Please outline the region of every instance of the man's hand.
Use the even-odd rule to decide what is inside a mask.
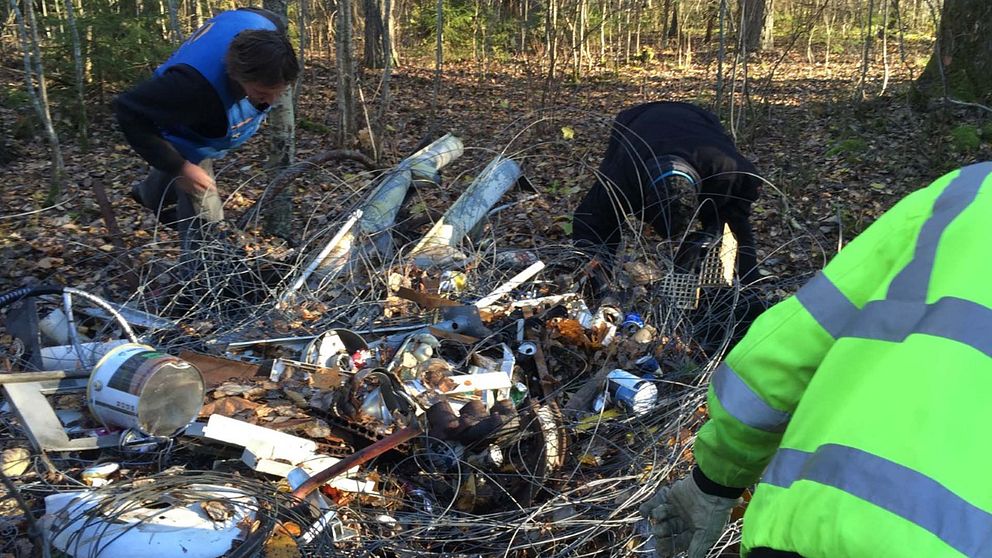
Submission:
[[[719,539],[729,519],[732,510],[742,500],[709,495],[701,491],[692,477],[688,476],[671,485],[662,487],[652,498],[640,506],[639,511],[649,522],[655,539],[655,554],[660,557],[669,557],[688,550],[688,558],[705,558],[711,548]]]
[[[216,188],[214,180],[203,168],[188,161],[186,161],[181,168],[176,186],[188,194],[198,197],[202,197],[208,191]]]

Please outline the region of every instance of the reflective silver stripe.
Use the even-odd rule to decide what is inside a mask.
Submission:
[[[791,418],[789,413],[772,408],[739,377],[736,372],[723,362],[714,373],[711,381],[716,396],[723,408],[734,418],[748,426],[764,431],[776,433],[783,432]]]
[[[992,331],[992,308],[959,298],[945,297],[931,304],[887,300],[870,302],[863,308],[856,323],[852,323],[844,332],[843,336],[897,342],[901,342],[911,334],[927,334],[962,343],[992,357],[992,339],[988,332]]]
[[[796,293],[797,299],[818,323],[822,327],[835,339],[839,337],[844,328],[858,311],[856,307],[822,272],[818,272],[813,278]]]
[[[834,444],[827,444],[810,453],[784,448],[779,450],[766,470],[761,482],[786,488],[796,481],[805,480],[833,487],[884,509],[926,530],[966,556],[989,556],[989,550],[992,546],[992,514],[968,502],[935,480],[910,468],[858,449]],[[971,479],[973,483],[982,479]]]
[[[906,300],[925,300],[940,238],[951,222],[970,205],[975,198],[984,180],[992,171],[992,163],[979,163],[962,168],[958,176],[943,190],[934,203],[932,215],[921,228],[912,260],[890,283],[887,298]]]

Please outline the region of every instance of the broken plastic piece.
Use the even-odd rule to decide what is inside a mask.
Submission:
[[[130,558],[137,556],[182,556],[186,558],[215,558],[228,552],[242,533],[241,524],[253,520],[258,501],[248,495],[229,487],[193,484],[182,492],[163,493],[157,501],[96,492],[61,492],[45,497],[46,523],[52,545],[73,557]],[[202,504],[208,500],[221,500],[232,513],[225,519],[217,521],[207,514]]]

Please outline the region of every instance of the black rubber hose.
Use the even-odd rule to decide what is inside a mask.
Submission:
[[[49,295],[52,294],[56,295],[63,293],[63,287],[59,286],[27,286],[0,294],[0,308],[3,308],[17,301],[29,296]]]

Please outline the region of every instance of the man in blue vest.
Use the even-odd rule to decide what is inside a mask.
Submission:
[[[243,143],[256,133],[274,102],[299,75],[299,66],[295,52],[285,33],[285,24],[279,16],[265,10],[247,8],[219,13],[193,34],[154,73],[153,77],[115,98],[114,109],[123,133],[134,150],[153,167],[147,179],[132,188],[132,197],[142,205],[156,213],[162,222],[177,227],[185,238],[195,219],[216,223],[223,219],[223,208],[213,177],[212,160]]]

